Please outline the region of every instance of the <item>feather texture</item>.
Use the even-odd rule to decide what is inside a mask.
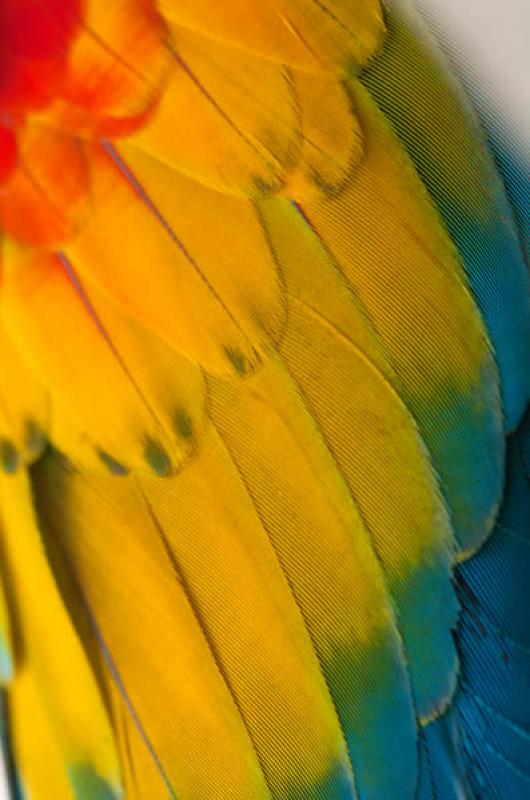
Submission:
[[[460,87],[447,71],[443,57],[437,50],[425,28],[411,11],[408,0],[398,0],[386,16],[392,32],[381,55],[363,74],[362,79],[394,126],[440,211],[458,249],[471,289],[483,315],[495,353],[501,379],[504,413],[508,430],[513,430],[519,422],[530,397],[530,378],[528,368],[530,342],[526,333],[530,320],[530,281],[511,207],[480,127]]]
[[[120,772],[108,718],[92,669],[73,622],[66,609],[49,566],[36,523],[28,478],[23,470],[15,476],[0,476],[2,534],[5,566],[17,611],[16,624],[21,643],[23,663],[31,664],[34,685],[38,692],[72,786],[79,798],[101,800],[119,797]]]
[[[527,580],[527,480],[522,433],[506,442],[522,418],[529,394],[530,286],[507,196],[466,100],[405,3],[383,10],[377,0],[290,0],[205,2],[136,0],[69,2],[54,17],[55,2],[43,0],[42,45],[10,0],[0,51],[8,78],[0,87],[0,138],[11,148],[0,166],[1,288],[0,493],[3,593],[0,597],[1,677],[8,685],[11,737],[22,789],[39,800],[50,785],[59,800],[163,800],[457,800],[506,780],[515,800],[525,785],[527,619],[512,612]],[[47,66],[36,89],[26,81],[37,60]],[[27,734],[34,713],[35,738]]]

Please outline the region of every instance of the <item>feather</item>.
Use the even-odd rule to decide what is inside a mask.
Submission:
[[[0,453],[2,468],[8,472],[16,470],[20,463],[29,463],[41,455],[45,446],[49,425],[49,398],[43,386],[36,379],[3,331],[0,337],[0,367],[3,378],[0,400]]]
[[[283,572],[267,535],[267,531],[247,493],[244,480],[231,462],[229,453],[212,429],[195,463],[166,487],[155,481],[144,484],[148,500],[161,527],[165,532],[170,549],[195,600],[197,615],[203,620],[207,634],[245,721],[273,793],[281,796],[303,790],[304,784],[309,797],[311,786],[324,778],[320,773],[324,765],[337,766],[337,794],[341,783],[351,791],[352,781],[339,721],[297,605],[292,596],[289,579]],[[210,486],[222,486],[222,491],[213,496]],[[206,546],[212,557],[204,560]]]
[[[10,682],[13,676],[13,647],[10,616],[4,584],[4,577],[2,573],[0,584],[0,684],[5,684]]]
[[[407,675],[403,668],[400,642],[384,584],[363,522],[315,427],[282,369],[272,361],[256,377],[236,386],[210,382],[211,412],[270,538],[304,618],[329,685],[347,738],[360,792],[379,792],[370,764],[399,746],[402,760],[409,764],[415,761],[415,725],[412,717]],[[384,705],[364,704],[365,692],[360,687],[370,681],[374,670],[387,685]],[[383,786],[399,793],[407,788],[389,769],[380,779]],[[379,724],[383,713],[393,724],[387,735],[381,736]],[[246,432],[257,414],[262,421],[251,440]]]
[[[107,800],[120,797],[120,771],[108,718],[96,680],[73,622],[64,605],[56,582],[46,558],[32,504],[31,486],[24,469],[14,476],[0,475],[2,538],[3,560],[12,593],[10,600],[16,611],[15,623],[21,643],[23,663],[31,663],[32,676],[44,707],[75,796],[81,800]]]
[[[74,281],[66,263],[56,256],[40,256],[28,264],[22,257],[9,265],[2,298],[4,324],[13,341],[48,387],[53,398],[109,464],[111,460],[128,468],[134,463],[163,472],[182,463],[194,448],[193,425],[200,426],[202,397],[201,376],[193,366],[166,349],[133,321],[129,323],[102,298],[98,300],[98,308],[104,312],[99,317]],[[168,372],[175,375],[169,394],[149,365],[155,363],[161,367],[165,359]],[[90,363],[97,364],[99,381],[105,373],[104,392],[97,392]],[[118,343],[111,342],[104,326],[108,321]],[[68,336],[68,330],[76,329],[76,340]],[[117,404],[118,413],[108,415],[113,404]],[[61,316],[54,312],[61,307]],[[67,446],[68,437],[61,442]]]
[[[381,8],[378,0],[360,0],[346,5],[336,0],[317,0],[272,0],[258,7],[243,0],[229,0],[221,6],[214,5],[205,0],[161,0],[160,9],[169,19],[189,28],[206,34],[215,40],[225,41],[275,61],[310,72],[332,69],[347,69],[352,65],[363,64],[376,51],[384,32]]]
[[[88,207],[87,192],[90,186],[83,144],[68,134],[39,123],[30,123],[17,133],[18,154],[16,167],[10,175],[0,195],[0,224],[16,240],[25,244],[41,247],[52,247],[74,235],[86,217]],[[57,181],[57,173],[66,175],[63,180]]]
[[[237,198],[218,193],[170,169],[165,165],[125,142],[118,148],[127,168],[189,257],[192,264],[210,293],[238,325],[241,331],[261,354],[270,350],[271,341],[280,339],[285,320],[285,311],[281,278],[264,232],[251,202],[245,198]],[[194,298],[197,309],[197,325],[205,328],[202,296],[195,290]],[[233,247],[226,247],[226,230],[234,231]],[[183,349],[182,336],[168,341],[176,349]],[[197,357],[203,366],[211,368],[198,353]],[[208,229],[208,237],[203,236],[204,228]]]
[[[297,158],[300,147],[300,137],[296,103],[284,69],[280,65],[265,62],[255,56],[178,28],[173,28],[171,48],[174,59],[174,65],[157,112],[149,123],[130,139],[139,147],[207,185],[236,194],[276,190],[282,185],[284,174]],[[208,147],[203,146],[207,137]]]
[[[269,0],[265,3],[174,0],[72,0],[55,14],[55,0],[43,0],[34,19],[10,0],[0,35],[0,142],[8,146],[0,164],[1,285],[0,394],[2,595],[0,618],[12,746],[22,788],[39,798],[51,785],[59,800],[163,800],[455,800],[508,790],[515,800],[528,785],[528,613],[515,611],[528,577],[528,430],[516,430],[529,397],[530,286],[519,248],[517,222],[472,111],[403,1],[383,10],[377,0]],[[30,81],[34,65],[42,64],[42,80]],[[26,727],[35,708],[35,740]]]
[[[299,71],[290,72],[280,65],[265,61],[249,53],[173,26],[171,47],[175,64],[155,116],[130,139],[131,143],[189,176],[221,191],[254,196],[279,190],[298,197],[336,189],[344,179],[346,171],[362,157],[361,134],[346,93],[335,76],[306,74]]]
[[[530,324],[530,277],[523,257],[512,211],[482,132],[459,85],[449,73],[446,63],[417,16],[411,14],[408,3],[400,0],[387,13],[387,22],[391,31],[385,47],[376,61],[363,73],[362,80],[393,125],[436,203],[459,251],[469,284],[483,316],[495,353],[500,375],[504,414],[508,430],[513,431],[520,420],[530,396],[530,373],[527,367],[530,356],[530,341],[526,333]]]
[[[503,479],[503,430],[496,371],[485,330],[472,299],[467,290],[457,254],[422,186],[387,125],[364,90],[353,82],[350,87],[365,135],[365,158],[341,193],[325,203],[304,205],[301,209],[338,264],[351,286],[359,295],[400,380],[400,393],[418,422],[419,429],[431,453],[455,522],[457,537],[463,552],[472,552],[490,532],[501,495]]]
[[[85,137],[95,134],[109,136],[130,134],[149,117],[157,103],[167,75],[170,56],[163,42],[168,33],[163,21],[152,3],[141,0],[113,0],[112,5],[103,0],[84,0],[82,14],[82,24],[70,43],[65,74],[53,102],[43,111],[43,117],[53,126]]]
[[[290,74],[292,89],[298,109],[301,138],[301,154],[296,166],[289,174],[282,193],[299,201],[303,199],[313,199],[339,191],[347,177],[350,169],[360,162],[363,156],[362,132],[349,96],[342,83],[327,75],[311,75],[293,69]]]
[[[17,783],[22,797],[34,800],[44,800],[52,793],[55,800],[76,800],[76,795],[69,780],[62,754],[34,680],[31,669],[27,667],[19,670],[9,690],[9,710],[11,746],[16,756],[16,765]]]
[[[524,456],[524,442],[530,428],[530,418],[527,412],[520,429],[509,441],[507,460],[507,489],[494,534],[476,558],[459,568],[457,580],[464,612],[460,624],[462,664],[462,686],[456,707],[466,734],[466,756],[474,767],[469,773],[474,791],[481,792],[486,785],[498,795],[508,791],[512,797],[525,797],[530,781],[527,756],[530,751],[529,706],[530,668],[530,614],[525,601],[530,573],[529,551],[530,543],[530,488],[528,464]]]
[[[212,570],[208,575],[198,568],[206,563],[200,528],[181,545],[182,565],[170,551],[170,534],[153,515],[152,498],[132,478],[91,480],[51,461],[42,474],[39,496],[44,517],[67,556],[95,619],[120,683],[156,756],[166,780],[175,796],[204,797],[244,796],[269,797],[269,785],[303,793],[312,798],[310,781],[326,780],[326,762],[332,772],[337,756],[335,787],[351,785],[338,726],[321,678],[317,678],[306,636],[294,610],[283,618],[272,614],[273,607],[268,592],[259,593],[256,571],[261,565],[249,557],[248,545],[218,528],[219,545],[238,560],[209,561]],[[271,719],[285,727],[290,717],[279,698],[289,702],[287,707],[301,723],[297,736],[289,725],[287,738],[276,739],[276,749],[282,743],[292,758],[279,755],[275,763],[265,745],[274,740],[275,725],[268,727],[255,705],[260,698],[269,700]],[[264,671],[238,668],[239,659],[254,659],[266,647],[272,660],[261,663]],[[216,603],[220,582],[239,578],[246,591],[223,593],[223,604]],[[173,479],[155,484],[161,502]],[[270,636],[255,637],[267,619],[271,623]],[[288,588],[276,578],[273,589],[288,598]],[[145,636],[146,625],[155,635],[158,645],[154,648]],[[275,667],[280,671],[272,684],[264,676]],[[189,468],[175,479],[193,478],[196,470]],[[203,523],[214,536],[214,529],[202,508]],[[234,625],[219,629],[229,611]],[[253,701],[246,681],[257,682]],[[253,647],[242,645],[253,630]],[[118,555],[126,546],[128,555],[126,564]],[[212,585],[216,564],[222,572]],[[243,537],[246,529],[241,519],[238,530]],[[68,492],[70,503],[63,504],[64,492]],[[224,479],[228,486],[232,480],[229,473]],[[271,568],[265,563],[260,568],[265,572]],[[84,503],[91,496],[90,510]],[[146,675],[151,689],[146,693]],[[200,506],[191,510],[201,515]]]
[[[450,631],[455,622],[457,610],[450,579],[455,547],[452,530],[443,500],[440,495],[431,462],[412,418],[395,393],[365,357],[336,341],[332,333],[316,325],[313,317],[296,309],[290,315],[291,326],[282,345],[282,353],[304,396],[357,503],[371,535],[372,544],[385,571],[388,588],[392,595],[405,644],[418,715],[424,720],[437,712],[450,698],[456,678],[456,655]],[[423,649],[427,636],[431,643],[437,635],[441,641],[434,649],[439,658],[433,660],[431,648]],[[374,487],[382,484],[390,487],[382,498]],[[344,413],[351,422],[344,425]]]
[[[92,161],[94,209],[90,222],[72,244],[66,248],[66,254],[82,275],[86,276],[116,303],[190,359],[214,370],[244,373],[256,367],[259,362],[257,343],[251,339],[209,285],[192,255],[167,224],[156,208],[129,174],[123,174],[124,167],[101,148],[95,148]],[[118,214],[124,226],[141,233],[128,252],[124,252],[123,242],[117,238],[113,220]],[[156,268],[157,281],[150,280]]]

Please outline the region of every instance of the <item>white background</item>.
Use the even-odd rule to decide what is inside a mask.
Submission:
[[[460,66],[464,80],[473,81],[474,86],[481,87],[482,92],[498,115],[499,124],[504,120],[509,131],[514,131],[530,160],[530,0],[414,0],[416,4],[450,55],[454,55],[453,62]]]

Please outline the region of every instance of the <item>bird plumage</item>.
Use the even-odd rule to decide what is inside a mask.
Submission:
[[[529,400],[530,285],[515,213],[473,111],[428,34],[405,2],[293,0],[198,2],[183,0],[68,0],[8,0],[0,49],[6,77],[0,85],[0,129],[10,149],[0,163],[0,363],[0,525],[1,531],[0,662],[18,790],[34,800],[163,800],[450,800],[462,797],[522,797],[528,770],[527,619],[520,607],[527,580],[528,466],[524,412]]]

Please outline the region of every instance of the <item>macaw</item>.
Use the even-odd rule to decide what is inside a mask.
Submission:
[[[527,156],[491,142],[438,44],[408,0],[1,0],[0,15],[0,664],[4,748],[14,799],[43,800],[521,800],[530,795],[530,332]]]

